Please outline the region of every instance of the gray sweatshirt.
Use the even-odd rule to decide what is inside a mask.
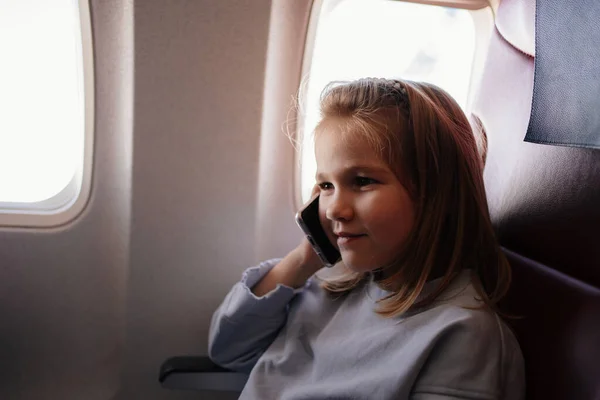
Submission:
[[[250,376],[240,398],[253,400],[381,399],[441,400],[446,399],[486,399],[519,400],[524,398],[524,366],[519,346],[512,332],[492,311],[464,309],[478,305],[476,292],[470,282],[470,271],[463,271],[431,306],[390,319],[375,314],[376,300],[390,294],[370,282],[337,299],[331,298],[312,277],[303,288],[297,290],[281,285],[261,298],[255,296],[250,289],[280,260],[270,260],[245,271],[242,280],[233,287],[213,316],[209,336],[209,356],[217,364],[234,370],[250,372]],[[436,286],[436,280],[426,284],[423,297]]]

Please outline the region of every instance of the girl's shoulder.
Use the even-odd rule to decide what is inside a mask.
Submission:
[[[524,388],[524,361],[517,339],[508,325],[493,311],[488,308],[481,308],[475,288],[469,284],[463,290],[451,297],[437,302],[430,308],[412,317],[421,319],[420,333],[430,332],[427,347],[427,360],[423,366],[422,377],[418,382],[419,390],[423,393],[433,394],[437,387],[455,390],[467,390],[465,394],[484,393],[498,399],[520,399]],[[508,389],[513,390],[510,395],[503,392]]]
[[[437,325],[441,336],[450,335],[465,339],[466,343],[472,340],[480,341],[481,337],[491,341],[497,341],[501,344],[511,339],[506,336],[513,336],[509,328],[499,315],[482,302],[470,278],[470,271],[464,271],[449,287],[437,297],[433,303],[421,310],[417,310],[411,318],[420,317],[426,324]],[[445,335],[441,333],[448,331]]]
[[[520,349],[517,339],[508,325],[499,315],[488,307],[481,301],[470,277],[470,271],[464,271],[433,303],[423,309],[414,311],[411,315],[407,316],[413,326],[422,331],[432,332],[431,345],[445,354],[445,359],[452,360],[452,353],[459,359],[466,353],[475,352],[481,354],[487,354],[486,360],[494,359],[500,363],[506,358],[520,357]]]

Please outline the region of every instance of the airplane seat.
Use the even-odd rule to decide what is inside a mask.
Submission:
[[[567,399],[600,400],[600,290],[595,286],[562,273],[544,264],[537,262],[513,252],[507,251],[513,270],[513,282],[510,292],[503,305],[507,311],[516,315],[516,319],[507,321],[513,328],[520,343],[525,360],[526,370],[527,400],[546,399]]]
[[[600,73],[581,66],[595,65],[593,52],[572,52],[573,48],[593,48],[600,33],[600,27],[591,28],[564,9],[567,3],[548,0],[537,3],[529,0],[502,0],[496,16],[496,26],[491,36],[486,62],[472,109],[474,115],[484,127],[488,141],[487,158],[484,176],[491,216],[499,238],[513,268],[513,280],[510,291],[501,306],[507,313],[518,317],[510,321],[522,348],[526,366],[527,400],[556,399],[600,400],[600,394],[600,221],[600,119],[600,86],[594,83]],[[570,15],[570,24],[552,15],[550,7]],[[577,43],[571,42],[579,30],[584,30]],[[588,21],[598,21],[590,16]]]

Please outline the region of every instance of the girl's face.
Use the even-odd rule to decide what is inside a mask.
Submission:
[[[323,124],[315,139],[315,149],[317,164],[317,183],[320,188],[320,220],[331,242],[338,247],[345,265],[355,271],[360,272],[370,271],[390,264],[395,260],[413,227],[415,208],[408,192],[389,167],[377,154],[369,143],[358,134],[349,134],[342,131],[346,125],[333,120]]]

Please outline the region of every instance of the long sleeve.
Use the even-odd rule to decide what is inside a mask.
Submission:
[[[288,304],[297,293],[302,292],[302,288],[296,290],[280,284],[272,291],[261,297],[256,297],[250,289],[278,263],[281,259],[274,259],[263,262],[259,266],[250,268],[245,271],[241,281],[235,284],[213,315],[209,333],[209,357],[217,364],[233,370],[249,372],[260,357],[271,344],[287,320]]]

